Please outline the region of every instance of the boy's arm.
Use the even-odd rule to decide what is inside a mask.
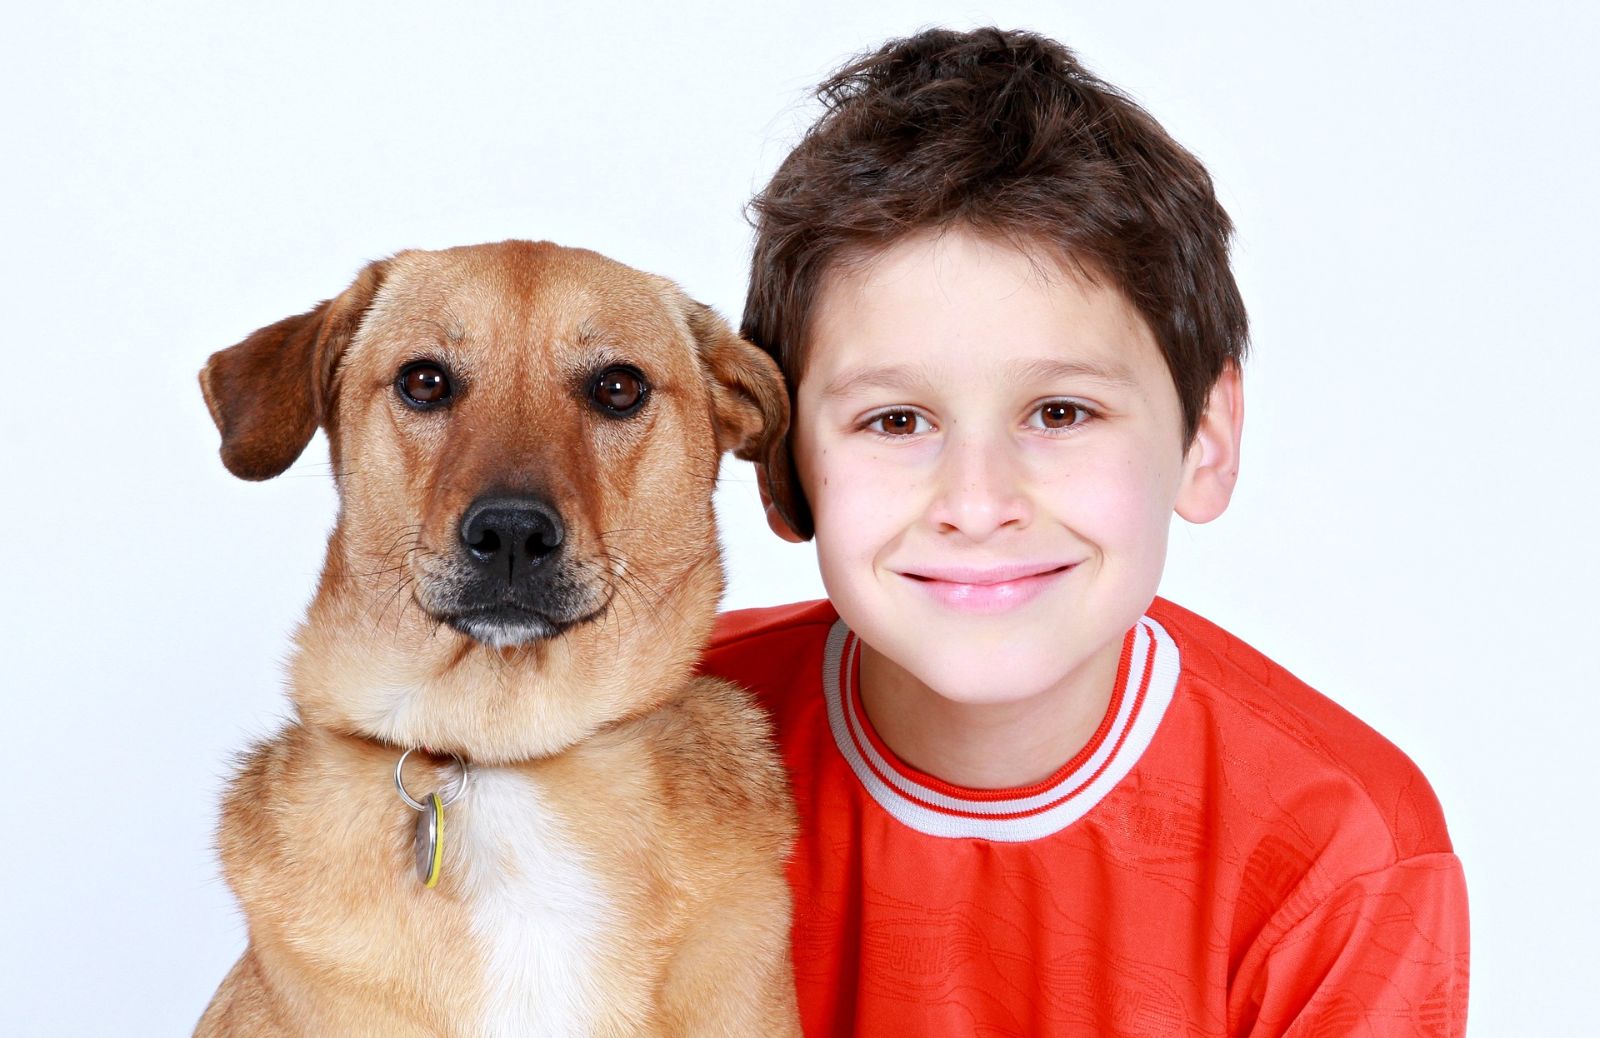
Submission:
[[[1250,1038],[1308,1035],[1433,1036],[1456,1038],[1464,1034],[1468,985],[1468,923],[1466,889],[1459,861],[1452,853],[1433,853],[1413,857],[1343,883],[1288,929],[1270,930],[1244,958],[1230,995],[1230,1017],[1235,1023],[1233,1033]]]

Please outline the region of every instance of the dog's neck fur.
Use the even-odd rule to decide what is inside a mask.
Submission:
[[[579,656],[565,636],[505,651],[485,647],[426,616],[401,590],[391,606],[383,603],[393,586],[377,587],[346,564],[336,530],[317,593],[296,636],[297,649],[291,661],[292,693],[302,723],[405,748],[420,747],[486,764],[508,763],[558,754],[612,723],[656,709],[687,683],[709,636],[722,586],[722,570],[714,553],[669,585],[659,601],[646,604],[616,600],[591,624],[616,628],[616,637],[630,639],[630,653]],[[632,663],[642,656],[654,662],[648,671]]]

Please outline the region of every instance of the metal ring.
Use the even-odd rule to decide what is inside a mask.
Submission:
[[[405,751],[397,762],[394,774],[395,786],[400,796],[407,805],[419,812],[427,810],[426,805],[413,798],[406,789],[403,782],[402,771],[405,761],[417,748],[413,748]],[[446,794],[441,794],[441,806],[448,806],[456,802],[465,791],[470,775],[470,768],[459,754],[451,753],[451,757],[461,769],[461,777],[453,790]]]

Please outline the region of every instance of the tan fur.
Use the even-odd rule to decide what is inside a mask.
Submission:
[[[225,872],[249,919],[249,946],[199,1023],[197,1035],[472,1035],[488,998],[487,950],[472,914],[488,878],[460,844],[491,795],[476,785],[446,812],[446,861],[439,886],[426,890],[413,872],[413,811],[396,796],[391,773],[402,749],[423,748],[407,765],[408,787],[424,792],[453,782],[452,752],[508,788],[534,788],[564,846],[595,879],[607,905],[592,1033],[612,1035],[798,1035],[788,950],[789,898],[781,866],[793,839],[792,811],[764,719],[740,690],[692,675],[723,585],[710,501],[722,450],[759,458],[785,430],[788,401],[772,361],[667,282],[584,251],[508,242],[432,253],[408,252],[369,266],[344,294],[214,355],[200,378],[232,472],[267,479],[292,463],[319,424],[327,431],[342,505],[318,590],[299,634],[291,669],[295,721],[247,757],[227,796],[218,838]],[[492,650],[438,620],[435,600],[450,583],[462,512],[482,493],[541,493],[561,510],[572,556],[597,615],[548,640]],[[598,365],[626,361],[644,370],[653,385],[647,411],[623,422],[599,414],[585,401],[581,380]],[[418,358],[444,358],[461,378],[448,411],[414,413],[396,399],[397,372]]]

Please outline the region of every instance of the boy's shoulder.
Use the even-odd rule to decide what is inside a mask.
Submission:
[[[1264,788],[1299,792],[1304,800],[1284,806],[1308,821],[1338,803],[1341,814],[1364,802],[1369,823],[1386,830],[1393,841],[1393,861],[1451,849],[1441,806],[1422,772],[1403,751],[1345,708],[1294,676],[1291,672],[1231,633],[1190,611],[1158,597],[1148,612],[1170,634],[1180,653],[1182,682],[1189,702],[1215,731],[1229,768],[1254,772]],[[1331,795],[1341,785],[1349,796]]]

